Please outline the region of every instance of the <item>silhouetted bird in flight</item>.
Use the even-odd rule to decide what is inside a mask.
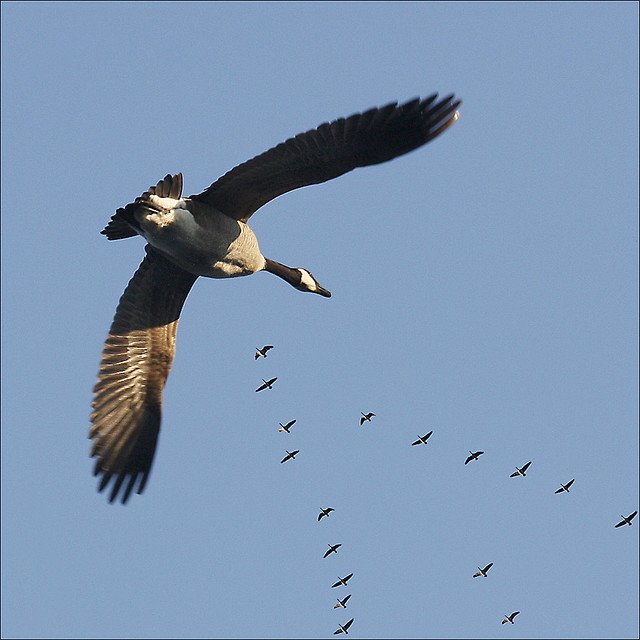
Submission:
[[[565,492],[569,492],[569,489],[574,482],[575,479],[570,480],[566,485],[561,483],[561,487],[557,490],[555,491],[556,495],[558,493]]]
[[[336,583],[332,585],[332,589],[333,588],[341,586],[346,586],[348,581],[349,581],[354,574],[352,573],[343,578],[339,578],[339,579]]]
[[[354,621],[354,617],[347,622],[343,625],[338,625],[341,627],[333,633],[335,635],[343,633],[348,634],[348,629]]]
[[[334,511],[334,509],[329,507],[330,508],[321,508],[321,512],[318,516],[318,521],[320,521],[323,517],[327,516],[328,517],[330,513],[330,512]]]
[[[505,616],[503,620],[502,619],[502,624],[509,622],[514,625],[514,620],[516,616],[521,612],[517,611],[513,613],[509,616]]]
[[[489,563],[486,567],[482,568],[478,567],[479,571],[474,574],[473,573],[473,578],[482,576],[483,577],[487,577],[487,576],[489,570],[493,565],[493,563]]]
[[[362,417],[360,420],[360,426],[362,426],[365,421],[366,421],[370,422],[372,417],[374,417],[376,414],[370,412],[366,414],[365,414],[361,412]]]
[[[617,528],[622,526],[626,524],[627,525],[631,526],[632,522],[632,521],[635,517],[639,511],[635,511],[626,517],[621,515],[622,521],[617,524],[616,524],[614,528]]]
[[[527,463],[521,468],[516,467],[517,471],[511,474],[510,477],[523,476],[525,476],[527,470],[531,463],[531,461]]]
[[[290,451],[286,450],[287,455],[281,460],[281,464],[291,459],[295,459],[295,457],[299,452],[299,450],[294,451],[292,452],[288,452]]]
[[[275,377],[267,381],[263,379],[264,384],[258,387],[255,391],[258,392],[267,389],[272,389],[274,384],[277,379],[277,377]]]
[[[337,553],[338,548],[342,546],[341,542],[340,544],[336,544],[334,545],[328,544],[329,548],[325,553],[323,557],[324,558],[328,557],[329,555],[333,553]]]
[[[351,598],[351,593],[341,600],[337,598],[338,603],[333,607],[335,608],[346,608],[347,604],[346,606],[347,601]]]
[[[414,446],[422,444],[427,444],[427,440],[432,436],[433,431],[431,431],[425,435],[421,437],[419,435],[418,440],[412,443],[412,446]]]
[[[474,460],[478,460],[479,456],[483,454],[484,453],[483,451],[479,451],[473,452],[469,451],[470,454],[465,461],[465,465]]]
[[[286,424],[286,425],[281,424],[283,423],[279,423],[280,427],[278,430],[280,432],[285,432],[290,433],[290,428],[296,423],[295,419]]]
[[[255,358],[256,360],[261,357],[265,357],[266,359],[268,351],[275,347],[271,346],[273,345],[266,345],[261,348],[262,349],[256,348]]]

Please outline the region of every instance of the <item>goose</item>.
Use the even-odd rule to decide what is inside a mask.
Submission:
[[[228,278],[246,276],[262,271],[272,273],[299,290],[330,298],[330,294],[307,269],[290,267],[262,255],[256,236],[247,224],[251,216],[265,204],[292,190],[334,179],[354,169],[386,162],[420,147],[439,136],[458,120],[461,101],[449,95],[439,101],[436,93],[424,99],[416,98],[402,104],[395,102],[322,125],[298,135],[233,168],[199,194],[183,197],[183,174],[169,174],[130,203],[116,211],[101,233],[113,241],[141,235],[146,241],[145,256],[120,299],[103,348],[93,399],[89,436],[93,441],[90,455],[95,459],[94,475],[99,477],[98,492],[110,485],[109,503],[119,498],[125,504],[134,490],[141,495],[148,482],[160,430],[163,390],[175,355],[175,340],[180,313],[187,296],[197,278]]]
[[[573,483],[574,483],[575,479],[571,479],[567,484],[562,484],[561,482],[561,487],[557,490],[555,492],[556,494],[564,492],[569,492],[569,489]]]
[[[473,452],[469,451],[470,454],[465,461],[465,465],[474,460],[478,460],[479,456],[485,453],[482,451]]]
[[[266,345],[261,348],[262,349],[256,348],[255,356],[255,360],[256,360],[261,357],[262,357],[266,358],[267,356],[268,351],[274,348],[273,345]]]
[[[295,459],[295,457],[299,452],[299,450],[298,450],[291,452],[287,451],[289,450],[285,450],[287,454],[281,461],[281,463],[283,463],[291,459]]]
[[[412,443],[412,446],[414,446],[422,444],[427,444],[427,440],[429,439],[433,432],[434,431],[431,431],[425,435],[421,437],[419,435],[418,440]]]
[[[340,544],[336,544],[334,545],[328,544],[329,548],[325,553],[323,557],[324,558],[328,557],[329,555],[333,553],[337,553],[338,548],[342,546],[341,542]]]
[[[349,581],[354,574],[352,573],[343,578],[339,578],[337,582],[331,586],[333,588],[341,586],[346,586],[348,581]]]
[[[502,619],[502,624],[509,622],[514,625],[514,620],[516,616],[521,612],[517,611],[513,613],[509,616],[505,616],[503,620]]]
[[[481,576],[486,578],[489,570],[493,565],[493,563],[489,563],[486,567],[482,568],[478,567],[479,571],[474,574],[473,575],[474,579],[475,577],[479,577]]]
[[[339,625],[339,629],[334,632],[334,636],[335,635],[343,633],[348,634],[348,629],[354,621],[354,617],[347,622],[343,625]]]
[[[320,521],[323,517],[327,516],[327,517],[331,514],[329,513],[335,510],[335,509],[329,507],[327,508],[321,508],[321,512],[318,516],[318,521]]]
[[[530,465],[531,461],[527,463],[521,468],[516,467],[516,472],[512,473],[509,477],[523,476],[523,478],[526,474],[526,471]]]
[[[374,417],[376,414],[370,412],[366,414],[365,414],[361,412],[362,417],[361,417],[360,421],[360,425],[361,427],[364,423],[366,421],[370,422],[372,417]]]
[[[622,526],[626,524],[627,525],[631,526],[632,522],[632,521],[635,517],[639,511],[635,511],[628,516],[622,516],[621,515],[622,521],[617,524],[616,524],[614,528],[617,528]]]
[[[264,384],[258,387],[255,391],[258,392],[267,389],[272,389],[274,384],[277,379],[277,377],[275,377],[267,381],[263,379],[262,379]]]
[[[338,604],[334,605],[334,608],[346,608],[347,604],[346,606],[347,601],[351,598],[351,593],[341,600],[337,599]]]
[[[285,426],[281,423],[279,423],[280,427],[277,432],[283,432],[290,433],[290,428],[295,424],[297,420],[295,419],[288,422]]]

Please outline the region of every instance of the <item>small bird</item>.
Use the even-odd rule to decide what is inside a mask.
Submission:
[[[325,553],[323,557],[324,558],[328,557],[331,553],[337,553],[337,549],[342,546],[341,542],[340,544],[336,544],[334,545],[328,544],[329,548]]]
[[[271,346],[273,345],[265,345],[260,349],[256,347],[255,360],[256,360],[261,357],[265,357],[266,359],[268,351],[275,347]]]
[[[286,450],[287,455],[281,460],[281,464],[291,459],[295,459],[295,457],[299,452],[299,450],[294,451],[292,452],[288,452],[290,451]]]
[[[510,477],[522,476],[526,476],[526,471],[530,465],[531,461],[527,463],[521,468],[516,467],[517,471],[510,475]]]
[[[262,379],[264,384],[258,387],[255,391],[258,392],[267,389],[272,389],[274,384],[278,377],[274,377],[268,381]]]
[[[365,421],[366,421],[370,422],[372,417],[374,417],[376,414],[370,412],[366,414],[365,414],[361,412],[362,417],[360,420],[360,426],[362,426]]]
[[[631,526],[632,522],[632,521],[635,517],[639,511],[635,511],[626,517],[624,516],[620,516],[622,517],[622,521],[617,524],[616,524],[614,528],[617,528],[622,526],[626,524],[627,525]]]
[[[430,432],[423,436],[419,436],[417,440],[411,444],[414,446],[422,444],[427,444],[427,440],[429,439],[433,432],[434,431],[430,431]]]
[[[341,627],[333,633],[335,635],[343,633],[348,634],[348,628],[350,627],[354,620],[354,618],[353,618],[343,625],[338,625]]]
[[[337,599],[338,603],[333,607],[335,608],[346,608],[347,604],[346,606],[347,601],[351,598],[351,594],[350,594],[345,597],[343,600]]]
[[[470,454],[465,461],[465,465],[474,460],[478,460],[479,456],[483,454],[484,453],[483,451],[479,451],[473,452],[469,451]]]
[[[517,611],[515,612],[514,612],[509,616],[504,615],[506,617],[502,620],[502,624],[509,622],[514,625],[514,618],[521,612]]]
[[[566,485],[561,483],[561,487],[557,490],[555,491],[556,495],[558,493],[565,492],[569,492],[569,489],[573,483],[575,479],[570,480]]]
[[[348,581],[349,581],[354,574],[352,573],[343,578],[339,578],[338,582],[332,585],[332,589],[333,588],[341,586],[346,586]]]
[[[296,423],[295,419],[286,424],[286,425],[281,424],[283,423],[279,423],[280,427],[277,432],[285,432],[290,433],[290,428]]]
[[[330,508],[321,508],[321,512],[318,516],[318,521],[320,521],[323,517],[327,516],[328,517],[330,513],[330,512],[334,511],[334,509],[329,507]]]
[[[493,563],[489,563],[486,567],[482,568],[478,567],[479,571],[474,574],[473,575],[474,579],[475,577],[479,577],[481,576],[486,578],[489,570],[493,565]]]

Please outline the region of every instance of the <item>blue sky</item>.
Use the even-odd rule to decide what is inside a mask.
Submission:
[[[353,616],[353,638],[632,638],[638,635],[638,525],[613,529],[620,516],[638,509],[638,3],[2,3],[2,14],[2,627],[3,637],[325,638]],[[123,508],[98,495],[89,457],[88,419],[101,348],[120,295],[144,255],[142,238],[109,242],[99,233],[113,212],[170,172],[184,172],[186,194],[197,193],[238,163],[324,121],[436,91],[462,97],[461,119],[440,138],[407,156],[285,195],[258,212],[250,222],[267,257],[310,268],[333,298],[302,294],[266,272],[230,281],[199,280],[186,301],[178,332],[176,361],[168,381],[160,442],[147,490]],[[279,376],[273,391],[253,392],[265,377]],[[253,360],[254,347],[275,344],[267,359]],[[511,471],[532,459],[526,478],[509,478]],[[489,578],[472,578],[475,569],[493,561]],[[296,418],[291,434],[277,433],[278,422]],[[463,465],[469,449],[486,451],[476,463]],[[296,460],[280,465],[285,449],[302,451]],[[371,424],[359,427],[360,411],[377,413]],[[499,624],[504,614],[521,611],[513,626]],[[570,494],[554,495],[556,488],[575,477]],[[332,608],[347,593],[353,594],[346,611]],[[321,558],[328,544],[342,543],[339,553]],[[353,571],[348,589],[330,586]],[[409,445],[432,429],[428,446]],[[336,511],[318,523],[319,509],[328,505]]]

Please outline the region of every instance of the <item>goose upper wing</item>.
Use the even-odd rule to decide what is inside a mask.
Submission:
[[[229,171],[201,193],[190,197],[214,207],[233,219],[245,221],[264,204],[283,194],[298,188],[327,181],[357,168],[382,163],[409,152],[432,140],[454,123],[458,116],[456,110],[460,103],[451,95],[436,103],[437,93],[425,99],[415,98],[400,106],[396,102],[321,125],[315,129],[297,135]]]
[[[122,488],[121,501],[126,503],[139,477],[138,493],[142,493],[148,478],[154,455],[160,426],[163,389],[173,361],[178,320],[184,302],[197,276],[178,268],[147,244],[146,256],[122,295],[104,346],[92,406],[90,438],[94,440],[91,455],[97,458],[93,475],[103,474],[98,488],[101,492],[114,477],[109,500],[114,501]]]

